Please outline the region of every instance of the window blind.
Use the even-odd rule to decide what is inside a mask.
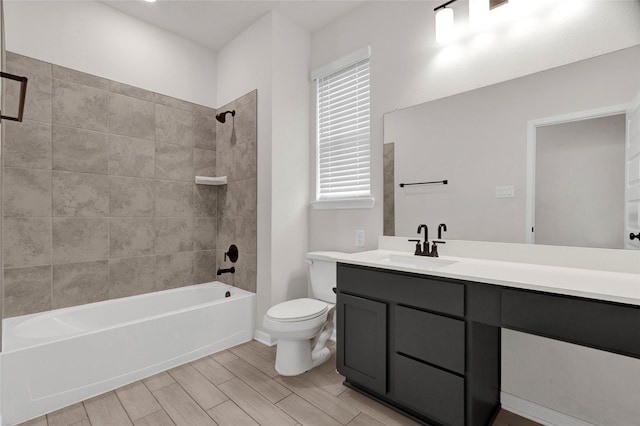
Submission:
[[[369,60],[368,58],[317,79],[317,174],[317,200],[330,200],[370,196],[370,73]]]

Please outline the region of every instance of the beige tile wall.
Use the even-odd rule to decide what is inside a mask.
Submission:
[[[7,52],[7,71],[29,77],[24,123],[6,123],[3,146],[4,212],[4,317],[8,317],[216,280],[216,262],[223,266],[224,251],[232,242],[238,244],[241,253],[236,276],[222,276],[220,280],[255,291],[256,253],[256,93],[252,92],[228,107],[238,110],[235,122],[216,123],[216,110]],[[228,187],[194,185],[194,175],[220,175],[229,174]],[[217,130],[223,138],[216,140]]]
[[[225,268],[230,266],[229,262],[224,263],[224,253],[231,243],[235,243],[239,250],[239,258],[235,265],[236,274],[232,276],[227,274],[220,277],[221,281],[255,292],[256,288],[257,254],[257,129],[256,121],[257,112],[257,91],[253,91],[218,109],[219,112],[235,110],[237,114],[232,118],[229,113],[225,124],[217,123],[216,158],[216,168],[218,175],[228,175],[228,185],[219,187],[217,213],[217,263]]]
[[[383,198],[383,215],[384,219],[383,226],[383,235],[388,236],[395,236],[395,209],[394,205],[395,201],[394,190],[395,192],[394,171],[394,143],[384,144],[383,157],[383,171],[384,175]]]

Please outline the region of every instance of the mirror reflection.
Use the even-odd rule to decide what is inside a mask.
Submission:
[[[449,225],[445,238],[471,240],[592,247],[632,248],[628,233],[629,226],[638,226],[638,201],[624,199],[634,195],[625,190],[625,167],[637,167],[623,159],[628,111],[635,99],[640,98],[640,46],[630,48],[385,114],[384,120],[385,196],[385,235],[415,236],[417,224],[426,223],[434,230],[440,222]],[[400,183],[439,181],[447,179],[448,183],[399,187]]]

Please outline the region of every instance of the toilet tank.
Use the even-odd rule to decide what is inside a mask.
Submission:
[[[309,275],[314,299],[319,299],[332,304],[336,304],[336,294],[332,291],[337,284],[336,273],[337,275],[337,259],[344,253],[324,251],[322,252],[308,252],[306,258],[309,265]]]

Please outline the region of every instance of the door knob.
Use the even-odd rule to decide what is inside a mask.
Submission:
[[[640,232],[639,232],[636,234],[630,233],[629,237],[631,240],[638,239],[640,240]]]

